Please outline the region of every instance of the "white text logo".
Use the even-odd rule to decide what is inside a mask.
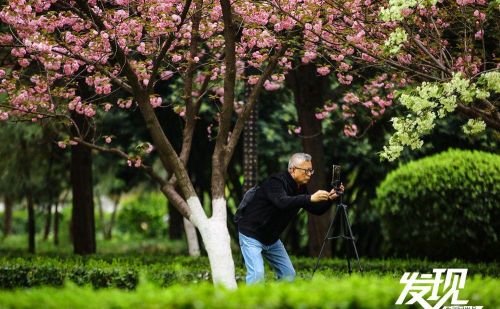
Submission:
[[[459,291],[464,288],[467,274],[467,269],[433,269],[433,274],[421,274],[417,272],[412,273],[406,272],[402,277],[400,282],[406,285],[400,296],[396,302],[399,305],[403,304],[410,305],[417,303],[421,305],[424,309],[436,309],[443,308],[443,306],[449,299],[452,306],[445,306],[444,309],[464,309],[468,308],[481,309],[483,306],[465,306],[469,300],[459,300]],[[409,294],[410,298],[405,302]]]

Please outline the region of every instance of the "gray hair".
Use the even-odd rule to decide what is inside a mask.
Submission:
[[[297,166],[306,161],[311,161],[312,159],[311,155],[310,155],[306,153],[296,153],[292,155],[289,160],[288,167],[289,171],[292,168]]]

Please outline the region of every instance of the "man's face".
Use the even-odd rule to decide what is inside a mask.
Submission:
[[[300,164],[299,164],[294,167],[292,167],[291,172],[292,177],[298,185],[303,185],[307,184],[310,180],[311,177],[314,172],[312,168],[312,162],[310,161],[305,161]]]

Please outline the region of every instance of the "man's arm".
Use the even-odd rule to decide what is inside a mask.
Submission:
[[[286,193],[283,182],[280,180],[272,177],[265,188],[265,192],[267,196],[276,207],[280,209],[298,208],[305,207],[312,204],[311,199],[311,195],[307,194],[303,194],[294,196],[290,196]]]

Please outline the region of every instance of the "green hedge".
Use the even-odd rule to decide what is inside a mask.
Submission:
[[[80,285],[90,284],[95,288],[101,288],[114,287],[124,289],[135,289],[138,283],[138,274],[137,270],[126,267],[118,267],[103,263],[94,263],[94,265],[88,265],[70,264],[61,262],[47,261],[40,261],[36,263],[18,259],[17,261],[3,262],[0,267],[0,289],[25,288],[45,285],[54,286],[62,286],[66,279]]]
[[[427,257],[434,259],[444,259],[459,258],[473,260],[491,260],[500,257],[499,237],[500,233],[500,173],[500,156],[477,151],[450,150],[443,153],[406,164],[389,174],[377,189],[377,197],[374,203],[381,215],[382,225],[386,248],[389,252],[398,256]]]
[[[161,287],[167,287],[177,284],[186,284],[206,282],[210,283],[211,279],[209,263],[206,257],[195,258],[154,255],[119,257],[110,255],[106,256],[80,257],[73,256],[63,257],[0,257],[0,289],[27,288],[44,285],[61,286],[66,282],[72,282],[78,285],[89,285],[96,289],[111,287],[131,290],[135,289],[142,279]],[[476,275],[500,277],[500,265],[496,263],[468,263],[457,260],[442,262],[438,262],[414,260],[368,260],[362,259],[361,263],[366,274],[399,278],[406,271],[416,272],[431,273],[433,268],[467,268],[470,276]],[[347,274],[347,268],[346,261],[342,259],[329,259],[323,258],[316,274],[331,277],[340,277]],[[298,274],[298,278],[305,279],[310,279],[316,262],[315,258],[300,258],[292,257],[292,261]],[[236,278],[238,282],[244,282],[245,270],[242,264],[238,262],[236,266]],[[269,281],[273,280],[274,274],[269,268],[266,274]],[[356,273],[358,268],[353,262],[353,268]]]
[[[115,289],[95,290],[70,284],[63,289],[46,287],[27,290],[0,291],[0,303],[2,308],[137,308],[235,308],[239,309],[250,308],[361,308],[402,308],[394,304],[404,287],[399,282],[399,278],[370,276],[352,276],[330,279],[321,276],[311,280],[299,280],[293,283],[270,283],[251,286],[241,285],[237,290],[231,291],[216,287],[208,283],[185,285],[176,285],[166,289],[147,283],[139,285],[136,291],[130,292]],[[468,305],[481,305],[487,308],[498,308],[500,303],[497,293],[500,279],[476,277],[467,277],[465,289],[460,290],[459,299],[469,300]],[[414,305],[406,308],[419,308]]]

